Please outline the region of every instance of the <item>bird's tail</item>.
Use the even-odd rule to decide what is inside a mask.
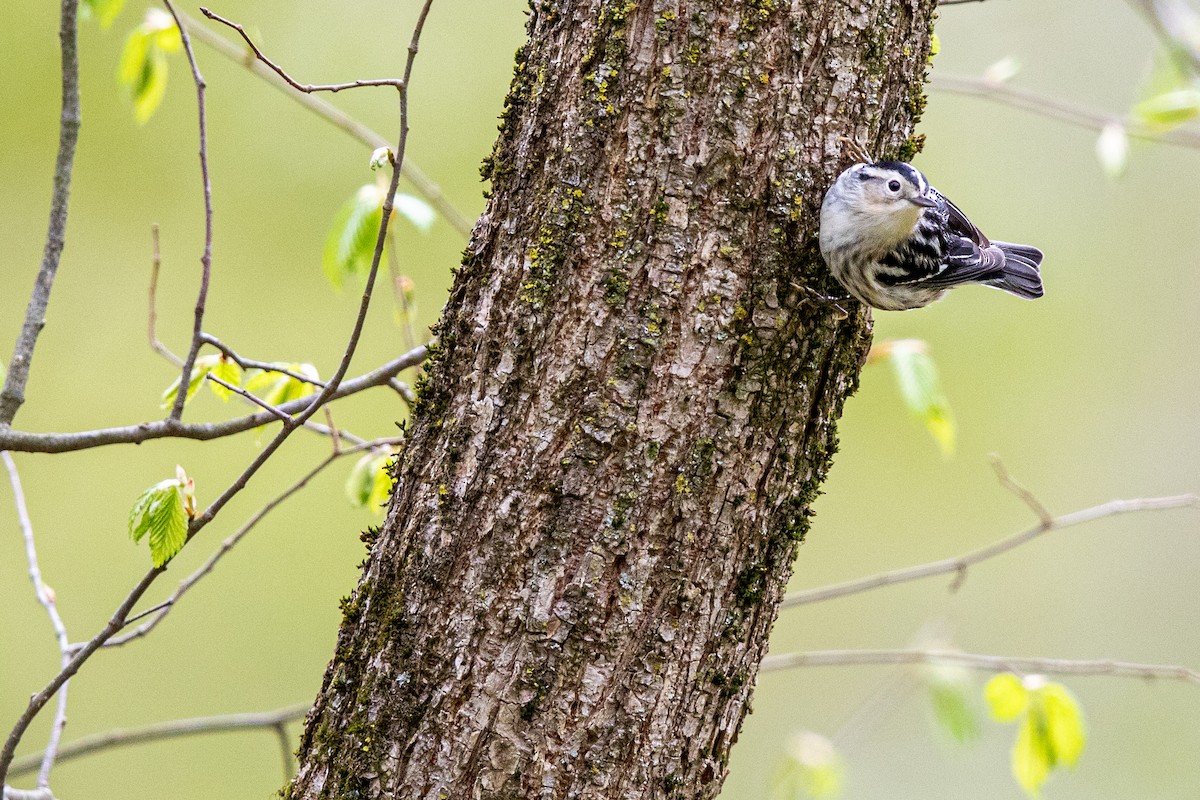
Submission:
[[[1043,259],[1043,252],[1032,246],[993,241],[990,243],[1001,250],[1005,257],[1002,277],[987,282],[991,285],[1024,299],[1035,299],[1043,296],[1044,292],[1039,267]]]

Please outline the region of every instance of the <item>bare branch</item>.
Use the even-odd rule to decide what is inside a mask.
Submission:
[[[955,587],[960,584],[968,567],[1010,551],[1049,532],[1125,513],[1192,507],[1197,507],[1199,501],[1195,494],[1144,499],[1116,500],[1051,519],[1036,526],[960,556],[895,570],[827,586],[791,593],[784,598],[781,608],[792,607],[856,594],[878,588],[938,575],[958,573]]]
[[[333,93],[347,89],[378,86],[391,86],[402,91],[406,88],[403,81],[396,79],[380,79],[358,80],[334,84],[303,84],[295,80],[284,70],[265,55],[256,45],[241,25],[218,15],[205,7],[200,7],[201,13],[209,19],[227,26],[238,33],[257,58],[295,89],[301,92],[308,93],[327,91]]]
[[[199,153],[205,214],[205,234],[204,247],[201,259],[201,279],[195,307],[192,339],[181,368],[180,387],[188,387],[193,366],[202,343],[201,338],[206,301],[211,275],[213,224],[212,195],[208,161],[206,107],[205,95],[206,85],[200,72],[192,49],[189,35],[170,0],[162,0],[176,22],[191,70],[197,94],[199,134]],[[168,418],[176,421],[181,418],[186,400],[186,389],[178,392]]]
[[[126,729],[119,728],[81,738],[62,746],[59,755],[60,762],[115,748],[188,736],[267,728],[277,729],[287,723],[300,719],[308,712],[312,704],[302,703],[266,712],[243,713],[172,720],[143,727]],[[34,754],[14,760],[10,772],[14,777],[32,772],[40,760],[42,754]]]
[[[1070,674],[1088,676],[1109,676],[1175,680],[1200,684],[1200,672],[1184,666],[1148,664],[1104,659],[1072,660],[1068,659],[1032,658],[967,653],[949,650],[898,649],[894,650],[833,650],[789,653],[767,656],[762,663],[761,670],[772,671],[803,667],[902,664],[954,664],[982,671],[997,672],[1011,671],[1020,674]]]
[[[986,99],[1090,130],[1100,131],[1112,121],[1121,121],[1128,135],[1132,137],[1196,149],[1200,149],[1200,132],[1192,128],[1178,128],[1162,133],[1151,130],[1132,117],[1087,109],[1081,106],[981,78],[946,75],[935,71],[931,80],[932,88],[942,92]]]
[[[31,433],[0,428],[0,448],[18,452],[54,453],[75,451],[115,444],[137,444],[159,438],[180,438],[204,441],[240,433],[277,420],[273,414],[264,411],[251,415],[215,423],[187,423],[168,419],[121,427],[66,433]],[[405,369],[424,361],[428,354],[428,346],[423,345],[357,378],[342,383],[327,399],[331,401],[357,393],[366,389],[384,385]],[[298,414],[313,402],[307,396],[276,407],[285,414]]]
[[[63,621],[57,609],[56,596],[52,589],[44,583],[38,559],[32,522],[29,516],[22,484],[16,464],[7,451],[0,451],[0,457],[8,473],[13,492],[18,521],[24,537],[29,574],[39,603],[45,608],[50,619],[59,649],[63,667],[69,660],[69,638]],[[68,684],[64,684],[58,695],[58,702],[47,746],[42,757],[36,785],[38,789],[49,789],[49,774],[55,762],[63,730],[67,722]]]
[[[192,35],[224,56],[246,68],[250,73],[262,79],[320,117],[347,133],[373,150],[391,145],[386,139],[315,94],[308,94],[294,90],[287,84],[274,79],[272,71],[241,47],[181,12],[179,16],[188,25]],[[463,237],[471,235],[472,223],[446,197],[439,187],[409,158],[400,167],[401,173],[413,186],[417,193],[433,206]]]
[[[59,39],[61,46],[61,95],[60,134],[55,166],[48,231],[41,264],[27,308],[23,325],[15,345],[0,394],[0,429],[9,427],[25,398],[25,389],[38,337],[45,323],[46,312],[65,241],[69,196],[74,157],[81,123],[77,37],[78,0],[61,0]]]

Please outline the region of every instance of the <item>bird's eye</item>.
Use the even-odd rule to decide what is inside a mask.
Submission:
[[[899,192],[901,188],[900,182],[896,180],[891,180],[887,185],[889,190],[894,193]]]

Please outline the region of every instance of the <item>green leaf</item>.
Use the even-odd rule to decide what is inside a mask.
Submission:
[[[955,447],[956,429],[950,406],[942,391],[940,380],[935,364],[928,354],[926,343],[920,340],[907,339],[884,342],[879,347],[880,351],[888,357],[892,365],[904,403],[923,423],[945,457],[952,455]]]
[[[1147,98],[1134,106],[1133,113],[1143,123],[1159,132],[1164,132],[1182,125],[1200,114],[1200,88],[1188,86],[1166,92]]]
[[[198,357],[194,362],[185,399],[185,404],[190,401],[205,380],[205,376],[217,366],[222,358],[220,353],[206,356]],[[175,401],[180,383],[178,376],[163,392],[161,405],[162,409],[171,409]],[[224,388],[213,384],[218,389]]]
[[[1143,99],[1133,106],[1132,113],[1134,118],[1157,132],[1165,132],[1186,122],[1200,114],[1200,90],[1191,71],[1187,55],[1175,47],[1168,46],[1156,51],[1151,73],[1143,92]]]
[[[242,369],[237,363],[222,354],[211,370],[212,375],[233,386],[241,387]],[[213,381],[205,381],[215,395],[224,401],[228,400],[232,393],[229,389]]]
[[[840,795],[844,781],[844,763],[831,742],[827,738],[811,732],[803,732],[792,737],[788,742],[785,756],[775,773],[772,784],[772,796],[778,800],[799,800],[803,798],[822,800]]]
[[[1056,762],[1073,768],[1086,745],[1086,736],[1080,708],[1076,700],[1063,685],[1056,683],[1048,683],[1036,693],[1048,742]]]
[[[368,271],[373,258],[375,245],[382,219],[382,203],[386,192],[375,184],[368,184],[361,187],[351,199],[344,204],[335,217],[326,241],[323,258],[323,268],[327,278],[335,288],[341,288],[346,278]]]
[[[394,198],[393,204],[395,212],[406,219],[416,227],[423,232],[428,232],[436,218],[436,214],[432,207],[417,197],[405,194],[397,194]]]
[[[1022,723],[1012,751],[1012,770],[1019,784],[1030,796],[1036,798],[1040,796],[1041,787],[1045,782],[1053,765],[1053,759],[1044,731],[1037,723],[1035,715],[1029,713]]]
[[[985,688],[985,697],[993,718],[1000,722],[1012,722],[1029,707],[1029,693],[1019,677],[1011,673],[1003,673],[994,676],[989,680]]]
[[[368,507],[375,513],[381,511],[384,504],[391,498],[392,479],[389,467],[394,451],[376,451],[368,453],[358,460],[348,476],[345,486],[345,491],[352,505],[356,507]]]
[[[134,503],[129,519],[129,532],[134,543],[148,537],[154,567],[161,567],[181,550],[187,538],[189,516],[194,510],[193,502],[194,494],[191,480],[179,468],[177,477],[161,481],[143,492]]]
[[[81,16],[86,19],[95,16],[102,30],[106,30],[110,27],[124,5],[124,0],[82,0],[80,8]]]
[[[315,392],[316,388],[313,384],[302,381],[285,374],[271,371],[252,370],[243,388],[272,406],[278,406],[290,401],[308,396]],[[276,363],[272,365],[315,380],[320,380],[315,366],[306,363]]]
[[[143,23],[131,32],[126,40],[119,64],[117,76],[119,82],[127,91],[133,103],[135,120],[140,124],[144,124],[160,105],[166,90],[168,74],[166,53],[178,50],[181,46],[181,37],[171,15],[161,9],[151,8],[147,12]]]
[[[1052,771],[1060,765],[1074,767],[1087,743],[1080,705],[1063,685],[1046,681],[1042,676],[1026,676],[1024,681],[1009,673],[994,676],[988,683],[986,695],[994,717],[1003,722],[1019,719],[1019,730],[1012,751],[1012,770],[1018,782],[1030,797],[1038,797],[1042,786]]]
[[[980,732],[980,723],[974,698],[975,685],[967,669],[951,665],[936,665],[924,671],[929,691],[935,720],[959,744],[966,744],[978,739]]]

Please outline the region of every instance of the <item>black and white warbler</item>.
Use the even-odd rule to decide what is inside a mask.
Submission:
[[[1044,295],[1039,269],[1044,254],[1035,247],[989,240],[955,205],[934,189],[920,172],[903,162],[880,161],[871,163],[857,163],[841,173],[824,197],[820,218],[819,248],[834,276],[854,298],[882,310],[902,310],[923,307],[941,298],[950,287],[965,283],[981,283],[1030,300]]]

